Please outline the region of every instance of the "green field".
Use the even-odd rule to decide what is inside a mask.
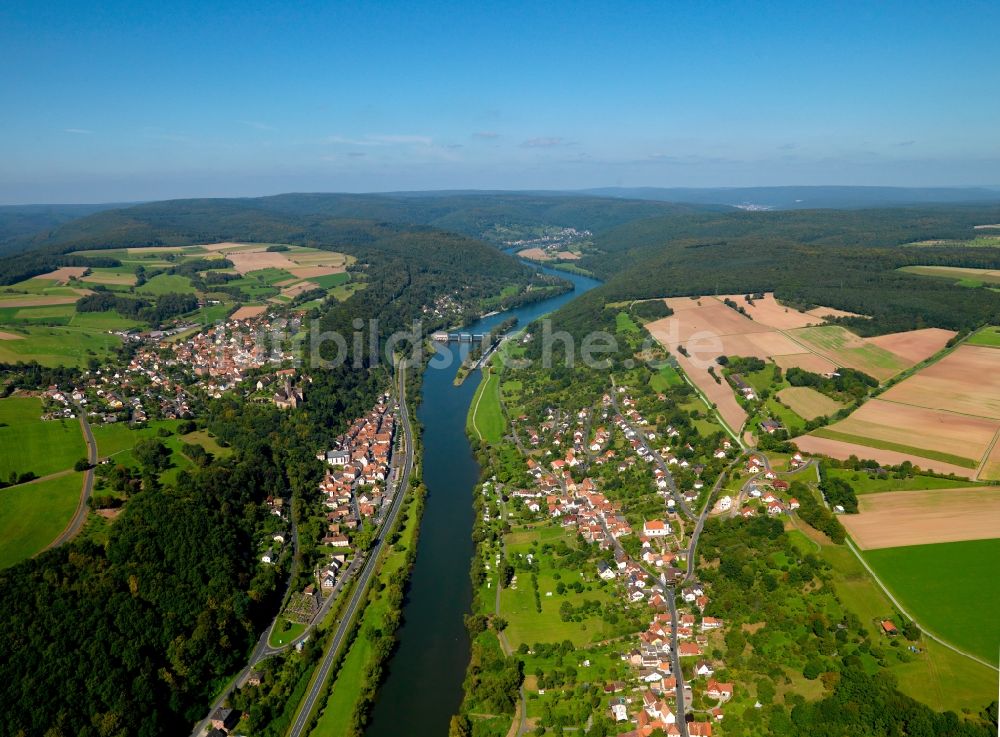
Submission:
[[[169,293],[187,293],[194,294],[196,291],[189,277],[172,274],[158,274],[141,286],[137,287],[135,291],[140,294],[154,296]]]
[[[679,386],[684,383],[682,379],[675,368],[669,364],[665,364],[659,368],[659,370],[650,377],[649,385],[654,391],[661,392],[665,392],[669,387]]]
[[[474,436],[495,444],[499,442],[504,435],[505,423],[500,405],[499,392],[499,377],[495,370],[490,367],[486,376],[479,385],[471,403],[467,424]]]
[[[977,346],[996,347],[1000,347],[1000,327],[996,326],[991,326],[982,328],[967,340],[967,344]]]
[[[976,287],[986,284],[1000,284],[1000,274],[997,270],[966,267],[932,266],[907,266],[900,269],[905,272],[923,276],[945,278],[954,280],[959,286]]]
[[[511,647],[516,649],[521,643],[560,642],[567,639],[579,646],[612,636],[615,632],[598,614],[579,621],[563,621],[560,615],[560,606],[565,600],[577,607],[585,600],[608,602],[614,600],[611,594],[603,588],[588,584],[594,588],[578,593],[568,589],[561,595],[556,592],[559,582],[570,583],[579,578],[579,573],[564,568],[556,570],[551,564],[548,557],[532,547],[532,543],[544,544],[563,540],[573,547],[576,543],[575,534],[552,525],[514,531],[506,536],[507,557],[513,561],[520,554],[534,553],[539,563],[537,579],[542,612],[537,612],[530,572],[521,570],[517,574],[517,588],[503,588],[500,597],[500,615],[509,622],[505,632]],[[596,569],[592,569],[590,579],[596,575]],[[493,594],[485,598],[492,604]]]
[[[883,582],[917,620],[933,632],[953,644],[990,662],[997,663],[1000,644],[1000,583],[996,574],[1000,567],[1000,539],[992,539],[901,547],[865,551],[863,555]]]
[[[892,353],[874,344],[860,343],[858,337],[840,326],[828,325],[824,326],[802,328],[786,331],[788,335],[798,342],[806,343],[838,364],[854,367],[882,380],[908,367],[899,358]]]
[[[979,461],[936,451],[923,449],[885,441],[850,434],[824,427],[812,431],[811,435],[860,445],[874,448],[899,452],[952,464],[966,468],[973,469],[978,467]],[[921,465],[918,461],[916,465]]]
[[[1000,247],[1000,236],[979,236],[966,240],[928,240],[909,243],[904,245],[914,247]]]
[[[71,472],[61,476],[0,490],[0,568],[6,568],[40,552],[60,534],[72,518],[78,504],[82,487],[83,473]]]
[[[925,638],[916,643],[922,652],[912,655],[901,648],[885,647],[889,655],[887,663],[892,673],[898,678],[900,691],[940,711],[970,709],[977,712],[995,696],[995,674],[985,666]],[[794,544],[804,553],[817,553],[830,566],[836,593],[843,606],[858,617],[866,629],[872,642],[883,646],[887,644],[877,625],[878,621],[894,614],[894,607],[851,551],[843,545],[834,545],[800,521],[796,523],[810,530],[810,537],[794,529],[788,532]]]
[[[824,471],[824,475],[833,478],[841,478],[850,483],[858,494],[865,494],[900,491],[957,488],[967,488],[980,485],[976,482],[963,479],[950,479],[919,475],[902,479],[897,479],[890,476],[885,478],[871,477],[864,471],[855,471],[848,469],[831,469]]]
[[[640,333],[640,329],[626,312],[618,312],[616,315],[616,332],[623,334],[636,334]]]
[[[325,289],[331,289],[346,284],[350,279],[350,274],[344,272],[313,277],[309,277],[308,281],[312,282]]]
[[[21,473],[32,471],[39,477],[72,468],[77,460],[86,456],[86,447],[78,419],[52,420],[41,421],[42,403],[38,397],[11,397],[0,400],[0,477],[5,479],[13,472]]]
[[[121,342],[119,338],[104,331],[91,331],[70,326],[66,327],[19,327],[11,331],[26,336],[20,340],[0,340],[0,362],[10,363],[35,361],[46,366],[71,365],[86,367],[89,356],[104,356],[114,348],[120,346]]]
[[[298,622],[293,622],[282,617],[281,620],[269,637],[269,645],[272,647],[279,647],[287,643],[291,643],[293,640],[304,632],[306,625]],[[291,623],[287,630],[282,626],[285,621]]]

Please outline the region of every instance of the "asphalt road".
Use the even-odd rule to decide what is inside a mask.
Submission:
[[[67,542],[76,536],[82,529],[86,522],[89,510],[88,503],[93,490],[94,478],[93,467],[98,461],[97,446],[83,408],[77,405],[78,416],[88,451],[88,460],[90,467],[85,473],[80,499],[73,517],[61,533],[47,548],[54,548]]]
[[[340,591],[360,570],[360,576],[336,633],[331,647],[321,661],[319,675],[314,680],[289,734],[300,735],[303,731],[317,699],[322,694],[336,655],[342,645],[358,607],[364,599],[383,541],[381,534],[367,557],[358,556],[352,562],[306,628],[298,637],[283,646],[275,648],[269,645],[270,634],[281,616],[280,610],[258,641],[247,664],[239,673],[229,686],[211,705],[205,718],[194,727],[190,737],[199,737],[208,725],[211,714],[225,703],[235,686],[243,681],[253,667],[262,660],[286,650],[306,640],[323,620],[338,597]],[[400,370],[400,413],[402,421],[406,448],[400,486],[393,499],[390,509],[381,529],[388,530],[394,524],[408,487],[413,460],[412,432],[407,408],[405,402],[405,372]],[[297,548],[298,540],[297,530],[293,530],[293,540]],[[289,582],[294,575],[294,570],[290,573]]]
[[[343,615],[334,634],[332,642],[321,660],[318,670],[302,702],[287,737],[299,737],[304,733],[316,703],[324,692],[337,655],[352,627],[354,617],[367,595],[368,586],[375,571],[377,562],[385,541],[384,531],[392,529],[407,492],[413,463],[413,441],[409,415],[405,400],[405,365],[398,370],[399,382],[400,414],[404,431],[405,453],[400,485],[393,499],[389,512],[380,529],[383,531],[365,560],[356,585]]]

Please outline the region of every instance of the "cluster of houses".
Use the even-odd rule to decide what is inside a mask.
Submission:
[[[198,377],[198,383],[210,396],[219,397],[224,392],[234,388],[248,377],[249,373],[265,367],[278,365],[294,359],[293,353],[282,349],[283,340],[297,333],[301,327],[301,317],[295,314],[285,317],[269,311],[258,315],[226,321],[182,340],[167,344],[173,352],[174,360],[187,367]]]
[[[336,439],[331,450],[317,455],[318,459],[326,461],[329,466],[319,486],[327,512],[327,533],[323,540],[323,544],[336,549],[348,549],[351,542],[346,532],[358,528],[365,519],[375,518],[382,503],[386,501],[386,491],[395,436],[397,406],[392,403],[391,396],[386,392],[367,415],[355,419],[346,432]]]
[[[743,470],[750,477],[737,500],[727,494],[716,501],[715,511],[719,513],[731,512],[736,504],[742,499],[742,505],[737,513],[746,518],[753,517],[760,513],[765,513],[770,516],[778,516],[798,509],[800,505],[798,499],[791,497],[785,498],[789,483],[777,477],[776,473],[772,470],[761,455],[752,453],[747,460]],[[789,465],[793,470],[802,467],[806,461],[797,451],[790,460]]]
[[[116,369],[108,367],[83,373],[82,379],[76,386],[64,388],[50,386],[43,393],[43,419],[58,419],[75,418],[78,406],[83,408],[90,420],[109,424],[120,422],[142,423],[152,419],[181,419],[193,417],[192,407],[193,399],[181,383],[166,368],[154,363],[144,364],[140,350],[125,368]]]
[[[658,729],[671,736],[681,734],[676,715],[677,688],[683,684],[687,705],[696,694],[707,707],[694,712],[695,720],[687,724],[688,735],[711,737],[714,725],[723,719],[725,704],[733,698],[735,684],[716,680],[715,673],[724,666],[707,656],[726,625],[722,619],[700,615],[710,603],[705,587],[696,581],[679,590],[677,622],[673,622],[666,586],[685,581],[686,561],[683,526],[675,510],[672,488],[679,477],[685,480],[681,495],[693,503],[704,488],[702,476],[706,466],[694,461],[703,454],[725,463],[735,449],[725,440],[711,453],[712,446],[695,450],[677,427],[655,429],[641,413],[625,387],[617,387],[619,412],[614,412],[612,396],[606,394],[597,413],[584,409],[573,415],[549,408],[536,430],[523,416],[518,424],[529,445],[556,448],[556,452],[528,453],[527,469],[534,482],[531,488],[513,490],[509,495],[522,499],[527,508],[579,531],[584,540],[615,552],[612,559],[598,561],[595,571],[600,579],[616,582],[627,602],[647,604],[654,612],[648,628],[640,636],[636,647],[621,656],[635,669],[628,694],[624,683],[605,685],[605,691],[612,695],[610,711],[614,721],[634,726],[626,735],[646,737]],[[643,520],[642,529],[633,530],[616,502],[607,498],[590,476],[580,479],[578,465],[586,468],[611,462],[622,472],[639,462],[651,466],[656,489],[665,499],[663,518]],[[752,456],[745,467],[754,479],[762,504],[778,503],[784,510],[797,507],[796,499],[782,500],[775,492],[789,486],[774,475],[760,456]],[[631,451],[619,459],[609,447],[613,431],[622,433]],[[639,559],[634,561],[618,542],[620,537],[634,535],[639,540]],[[675,654],[688,676],[679,678],[672,665]],[[677,653],[673,653],[673,627],[677,629]],[[792,464],[805,462],[799,455]]]

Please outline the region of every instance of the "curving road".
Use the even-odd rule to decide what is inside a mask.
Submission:
[[[89,467],[85,472],[80,498],[74,515],[62,532],[49,545],[46,549],[57,547],[67,542],[76,536],[82,529],[86,522],[89,510],[88,503],[93,490],[94,480],[94,473],[93,469],[98,459],[97,446],[84,410],[78,403],[77,408],[79,420],[88,451],[88,459]]]
[[[289,734],[298,736],[303,731],[317,699],[322,693],[336,654],[341,646],[360,603],[364,598],[383,541],[380,536],[369,555],[355,557],[303,632],[292,641],[279,647],[272,647],[269,643],[270,634],[282,615],[283,607],[276,615],[270,626],[265,629],[254,648],[248,663],[237,675],[223,693],[219,695],[211,705],[205,718],[198,723],[191,732],[191,737],[200,737],[208,726],[211,714],[224,704],[234,688],[243,681],[255,665],[265,658],[278,654],[306,640],[323,620],[334,603],[338,600],[340,592],[360,570],[360,577],[334,637],[333,644],[321,660],[319,676],[315,678]],[[400,414],[402,419],[406,451],[400,485],[381,529],[388,530],[394,524],[403,499],[408,488],[413,459],[412,431],[405,402],[405,365],[400,368]],[[298,534],[293,522],[293,541],[297,550]],[[294,564],[289,576],[289,584],[295,575]]]
[[[380,534],[371,550],[365,559],[356,585],[331,642],[322,659],[288,733],[289,737],[300,737],[305,731],[316,703],[324,692],[337,655],[351,629],[355,615],[366,598],[370,581],[375,572],[386,535]],[[405,362],[401,362],[399,372],[399,385],[398,391],[405,446],[405,453],[399,488],[394,496],[388,513],[380,528],[383,532],[392,529],[408,489],[413,462],[413,439],[409,416],[405,400]]]

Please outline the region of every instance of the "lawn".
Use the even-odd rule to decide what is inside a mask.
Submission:
[[[901,547],[866,551],[863,555],[885,584],[915,618],[936,634],[957,646],[990,662],[996,663],[1000,638],[1000,587],[997,576],[1000,565],[1000,539],[992,539]]]
[[[655,373],[650,377],[649,384],[650,388],[657,392],[664,392],[668,389],[675,386],[679,386],[684,383],[682,379],[675,368],[669,364],[665,364]]]
[[[916,645],[923,651],[916,656],[887,646],[889,667],[899,680],[899,687],[902,692],[925,703],[938,711],[968,708],[978,711],[995,696],[995,675],[989,669],[926,638],[922,638]],[[844,607],[856,615],[866,628],[873,643],[885,646],[886,642],[875,622],[894,613],[894,607],[850,550],[843,546],[833,545],[821,535],[808,529],[817,542],[797,530],[787,531],[793,542],[803,553],[818,553],[830,565],[836,594]]]
[[[19,361],[28,362],[34,360],[45,366],[53,366],[64,365],[85,367],[90,355],[103,356],[122,343],[118,337],[102,331],[91,331],[68,327],[31,327],[17,328],[18,333],[25,335],[25,339],[0,341],[0,362],[15,363]]]
[[[996,326],[989,326],[983,328],[970,337],[967,341],[967,344],[977,346],[996,347],[1000,347],[1000,327]]]
[[[878,449],[888,450],[917,456],[952,464],[966,468],[974,469],[978,467],[980,461],[927,449],[922,449],[906,445],[849,434],[824,427],[812,431],[812,435],[819,437],[851,443]]]
[[[192,294],[196,291],[189,277],[173,274],[160,274],[155,276],[144,284],[136,288],[137,293],[145,295],[159,295],[170,293]]]
[[[217,443],[205,433],[197,432],[184,436],[178,436],[173,433],[179,421],[173,420],[157,420],[142,428],[134,428],[126,424],[95,425],[91,428],[98,446],[99,457],[110,457],[115,463],[130,467],[137,467],[138,463],[131,451],[137,441],[142,438],[157,438],[171,451],[170,461],[172,465],[161,473],[160,478],[165,483],[173,483],[181,471],[192,467],[192,461],[182,453],[181,443],[200,444],[211,453],[224,456],[231,452],[226,449],[219,447]],[[158,433],[163,427],[172,433],[164,437],[159,437]]]
[[[298,622],[293,622],[282,617],[281,621],[271,634],[269,640],[270,647],[278,647],[291,642],[305,630],[306,625]],[[290,626],[287,630],[281,625],[285,622],[289,622]]]
[[[583,573],[569,568],[555,568],[550,558],[531,545],[536,541],[540,544],[565,540],[571,547],[575,546],[575,534],[556,526],[545,525],[513,532],[505,537],[508,558],[513,560],[532,551],[540,564],[537,576],[541,612],[537,612],[530,572],[521,569],[517,573],[517,588],[502,589],[500,614],[509,622],[506,634],[511,647],[516,649],[522,642],[532,644],[539,642],[561,642],[568,639],[578,646],[615,634],[599,615],[590,616],[579,622],[561,620],[560,607],[565,600],[575,606],[580,606],[584,600],[611,601],[613,596],[590,580],[580,594],[568,589],[561,595],[556,592],[560,581],[568,585],[579,579]]]
[[[486,376],[481,382],[471,402],[467,425],[476,436],[494,444],[500,441],[504,433],[505,423],[499,401],[499,376],[491,366]]]
[[[623,334],[638,334],[640,331],[639,327],[636,325],[628,314],[624,312],[620,312],[616,314],[616,332]]]
[[[38,397],[11,397],[0,400],[0,478],[8,478],[11,472],[24,473],[32,470],[38,477],[72,468],[77,460],[86,456],[86,449],[78,419],[52,420],[41,421],[42,403]]]
[[[6,568],[40,552],[60,534],[72,518],[78,504],[82,487],[83,473],[70,472],[62,476],[0,490],[0,568]]]

